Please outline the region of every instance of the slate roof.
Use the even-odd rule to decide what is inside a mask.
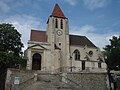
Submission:
[[[66,18],[61,9],[59,5],[58,4],[57,2],[51,15],[51,16],[63,18]]]
[[[31,30],[30,40],[33,41],[43,42],[47,42],[47,38],[46,31],[41,31],[35,30]]]
[[[96,47],[87,37],[83,36],[73,35],[69,35],[70,46],[71,45],[87,46],[86,45],[89,47]],[[32,41],[45,42],[47,42],[47,38],[46,31],[45,31],[31,30],[31,34],[30,39]]]
[[[96,47],[87,37],[83,36],[73,35],[69,35],[70,46],[71,45],[75,45],[86,46],[87,45],[89,47]]]

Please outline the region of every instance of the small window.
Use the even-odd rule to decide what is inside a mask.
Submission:
[[[59,46],[61,46],[61,43],[59,43]]]
[[[80,60],[80,52],[77,50],[74,51],[75,56],[75,60]]]
[[[102,63],[98,62],[98,68],[101,68],[101,64]]]
[[[93,52],[91,51],[89,51],[89,56],[93,57],[91,56],[93,56]]]
[[[63,20],[61,18],[61,29],[63,29]]]
[[[55,28],[58,28],[58,19],[55,19]]]
[[[85,70],[85,61],[82,61],[82,70]]]

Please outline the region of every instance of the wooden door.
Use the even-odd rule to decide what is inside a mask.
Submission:
[[[41,70],[41,55],[37,53],[35,53],[32,58],[32,70]]]

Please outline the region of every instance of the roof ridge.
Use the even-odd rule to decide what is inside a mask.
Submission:
[[[31,29],[31,31],[35,31],[46,32],[45,30],[37,30]]]
[[[71,35],[72,36],[76,36],[81,37],[79,36],[86,37],[86,36],[81,35],[77,35],[69,34],[69,37]]]

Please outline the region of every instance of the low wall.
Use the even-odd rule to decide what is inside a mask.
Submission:
[[[25,70],[12,69],[8,69],[7,71],[6,82],[5,86],[5,90],[15,90],[20,87],[21,87],[21,88],[26,86],[31,83],[34,82],[35,76],[35,72],[37,71]],[[19,81],[15,82],[15,78],[17,77],[18,78],[19,76]],[[19,86],[18,84],[19,82]]]
[[[7,74],[5,90],[33,90],[33,87],[34,89],[35,90],[59,90],[57,89],[62,90],[109,90],[109,86],[107,73],[87,73],[83,72],[77,73],[50,73],[38,71],[28,70],[20,70],[8,69]],[[44,83],[42,84],[47,86],[45,88],[45,86],[37,86],[35,87],[34,88],[35,82],[36,83],[42,85],[41,83]],[[70,87],[69,89],[65,89],[65,87],[60,88],[63,83],[69,87]],[[19,77],[20,78],[20,82],[16,82],[15,81],[15,77]],[[41,87],[44,87],[44,89],[40,89],[40,88]],[[39,89],[35,89],[37,87],[40,87],[38,88]],[[50,82],[45,82],[45,81],[49,81]],[[29,87],[29,89],[26,88]],[[51,88],[53,89],[48,89]],[[19,85],[17,84],[19,83]]]
[[[109,90],[109,84],[108,80],[107,73],[76,73],[72,74],[74,73],[69,73],[68,75],[67,73],[68,80],[69,78],[72,82],[73,80],[73,84],[75,82],[77,87],[77,84],[80,89],[81,90]]]

